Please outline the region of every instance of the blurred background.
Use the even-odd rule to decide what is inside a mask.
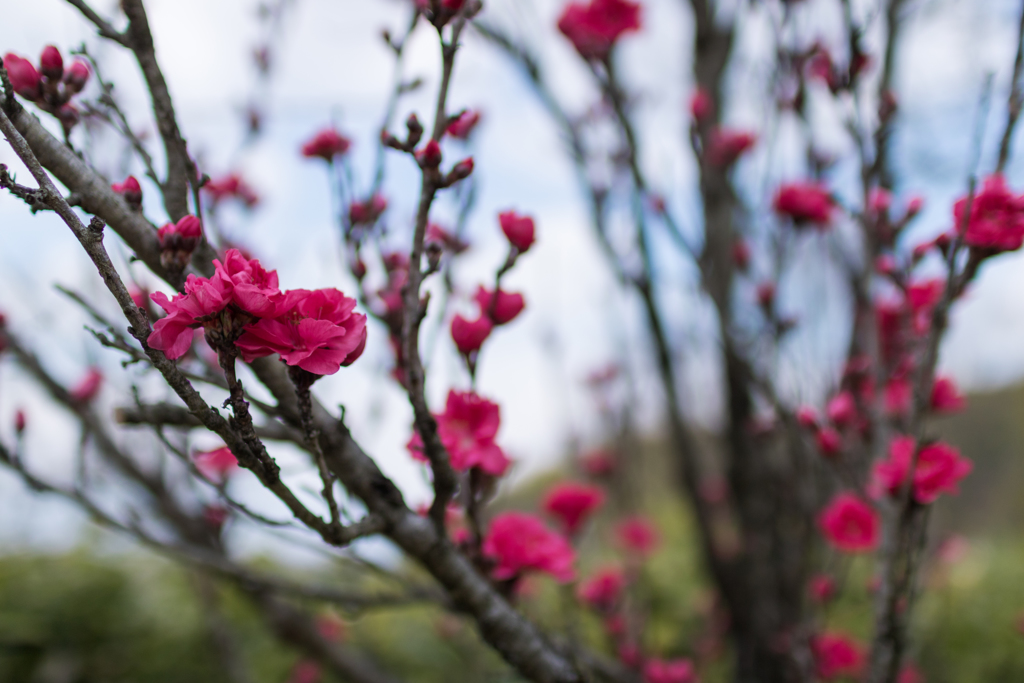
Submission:
[[[593,237],[584,202],[558,133],[520,73],[492,46],[469,30],[456,69],[450,107],[478,109],[483,120],[464,153],[475,158],[475,202],[463,232],[473,251],[454,269],[454,310],[468,310],[471,295],[505,257],[496,214],[511,207],[536,217],[539,241],[505,282],[526,296],[527,312],[490,342],[480,360],[476,389],[502,406],[501,444],[516,462],[499,504],[516,507],[534,500],[547,482],[575,465],[574,458],[615,438],[588,376],[614,365],[629,379],[615,401],[628,402],[637,437],[630,453],[641,473],[635,483],[667,539],[651,568],[650,599],[665,643],[700,634],[711,606],[680,510],[665,488],[659,433],[662,411],[636,303],[617,283]],[[264,6],[250,0],[149,0],[150,24],[190,149],[211,177],[238,171],[261,197],[257,207],[218,207],[218,229],[280,273],[282,286],[356,288],[342,261],[334,195],[324,165],[302,158],[298,148],[313,133],[331,122],[354,141],[350,161],[356,188],[369,188],[395,64],[380,32],[402,35],[411,11],[402,0],[293,0]],[[916,622],[919,661],[928,681],[1024,681],[1024,365],[1024,254],[1014,252],[987,262],[976,286],[955,309],[939,364],[971,395],[967,411],[940,424],[939,431],[976,463],[959,496],[939,506],[927,578],[930,586]],[[17,476],[0,469],[0,681],[219,681],[204,614],[186,570],[90,523],[76,506],[30,491]],[[1021,3],[1008,0],[915,0],[897,59],[896,88],[901,103],[896,128],[897,206],[920,195],[926,206],[908,239],[912,243],[950,227],[952,203],[966,192],[976,129],[984,136],[980,167],[991,169],[1009,84]],[[30,215],[24,204],[6,194],[0,196],[0,312],[67,387],[98,365],[107,379],[97,401],[108,412],[128,401],[130,383],[159,398],[161,389],[82,329],[90,319],[53,286],[73,288],[105,312],[117,312],[79,247],[54,215]],[[695,164],[687,139],[692,80],[690,19],[685,2],[645,0],[643,31],[621,44],[622,70],[637,100],[644,162],[689,235],[699,235]],[[509,680],[509,674],[458,620],[421,606],[378,614],[344,613],[345,635],[412,681],[452,680],[450,671],[466,670],[465,680]],[[407,456],[411,411],[400,388],[387,378],[392,364],[383,327],[371,327],[369,349],[357,365],[315,387],[325,405],[341,405],[357,439],[414,504],[430,500],[424,470]],[[34,59],[47,43],[67,52],[84,44],[101,66],[133,128],[157,149],[144,86],[130,54],[98,38],[74,7],[57,0],[37,0],[0,7],[0,50]],[[802,325],[782,359],[794,401],[820,402],[836,377],[849,325],[841,278],[807,251],[801,279],[780,286],[780,302]],[[82,436],[76,422],[51,403],[7,356],[0,355],[0,434],[12,435],[16,410],[28,416],[23,446],[32,470],[55,481],[71,482]],[[798,177],[800,161],[786,157],[787,127],[773,124],[761,103],[771,47],[756,13],[743,31],[726,120],[776,141],[774,157],[762,145],[736,170],[755,189],[768,177]],[[582,62],[554,26],[564,4],[558,0],[488,0],[481,18],[519,38],[540,55],[564,107],[580,114],[596,96]],[[693,267],[665,256],[657,273],[676,293],[663,302],[675,345],[689,353],[683,384],[691,417],[712,430],[717,424],[717,368],[706,362],[710,313],[699,299]],[[233,555],[302,576],[347,581],[338,559],[240,523],[229,538]],[[252,609],[227,591],[226,608],[260,682],[294,677],[294,654],[275,642]],[[415,111],[428,120],[440,62],[435,37],[421,26],[405,49],[404,77],[425,83],[400,101],[395,122]],[[385,160],[388,237],[396,248],[408,239],[418,189],[416,168],[397,153]],[[439,410],[450,387],[468,387],[468,377],[440,322],[429,355],[428,397]],[[97,129],[85,151],[113,182],[140,169]],[[840,158],[848,151],[839,122],[822,103],[812,102],[822,149]],[[863,621],[870,612],[867,568],[855,564],[848,580],[862,586],[835,608]],[[832,25],[836,2],[804,0],[805,32]],[[257,484],[239,476],[230,486],[240,500],[280,513]],[[285,449],[277,455],[288,477],[315,490],[317,476]],[[398,555],[382,541],[360,542],[358,556],[392,567]],[[1018,143],[1006,177],[1014,191],[1024,190],[1024,156]],[[836,190],[855,196],[856,168],[838,164]],[[165,220],[154,188],[144,185],[146,215],[158,224]],[[433,218],[445,226],[457,222],[457,205],[441,202]],[[544,621],[559,624],[555,601],[530,603]],[[249,109],[258,104],[262,135],[247,140]],[[141,265],[125,265],[140,285],[160,288]],[[269,45],[271,68],[261,77],[253,53]],[[766,214],[770,197],[751,191],[750,206]],[[116,2],[95,0],[96,10],[115,18]],[[0,161],[20,170],[12,150],[0,145]],[[820,35],[825,44],[841,44],[842,36]]]

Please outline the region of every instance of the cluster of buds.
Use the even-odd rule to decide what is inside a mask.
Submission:
[[[91,73],[88,63],[78,58],[66,69],[59,49],[50,45],[45,47],[41,53],[38,70],[30,61],[12,53],[7,53],[4,57],[3,61],[8,73],[12,87],[19,96],[34,103],[60,120],[66,136],[79,120],[79,112],[69,101],[83,90]]]
[[[474,169],[474,162],[471,156],[457,162],[446,175],[440,171],[443,155],[439,142],[431,138],[420,149],[416,149],[423,137],[424,129],[416,114],[411,114],[406,121],[407,136],[403,141],[384,130],[381,135],[381,141],[386,146],[412,155],[426,176],[439,188],[447,188],[470,176]]]
[[[173,272],[181,272],[189,262],[192,253],[199,244],[202,238],[202,228],[200,220],[196,216],[187,215],[175,223],[169,223],[160,228],[157,233],[161,248],[161,265],[166,269]]]

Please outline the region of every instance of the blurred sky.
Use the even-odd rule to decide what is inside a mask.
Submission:
[[[470,33],[456,67],[449,109],[481,108],[485,118],[472,149],[445,148],[450,160],[470,151],[476,158],[480,197],[467,229],[475,251],[456,270],[456,283],[463,297],[489,278],[505,253],[495,213],[510,207],[536,215],[540,240],[505,282],[528,298],[527,314],[490,340],[479,365],[478,391],[502,404],[500,442],[517,461],[516,476],[554,466],[575,438],[589,444],[601,439],[601,426],[581,381],[588,373],[622,357],[635,366],[637,411],[643,425],[656,425],[658,398],[633,304],[610,276],[590,232],[578,188],[555,131],[518,73],[488,45]],[[259,36],[253,0],[148,0],[158,51],[189,145],[211,175],[238,169],[260,190],[264,202],[250,218],[237,211],[223,217],[230,235],[280,272],[282,287],[353,286],[340,266],[328,181],[322,165],[299,158],[298,147],[311,133],[332,120],[356,140],[352,156],[359,188],[366,188],[394,64],[379,36],[382,27],[401,33],[409,10],[403,0],[295,0],[281,26],[265,137],[239,154],[241,110],[255,85],[250,53]],[[897,87],[902,108],[896,133],[897,207],[914,193],[928,200],[911,240],[949,227],[951,203],[966,189],[972,135],[987,74],[994,84],[981,169],[990,169],[1001,126],[1020,4],[1009,0],[911,0],[913,14],[898,58]],[[0,304],[14,332],[33,342],[51,370],[70,385],[94,362],[118,378],[121,360],[82,331],[83,316],[51,288],[55,282],[76,288],[112,312],[112,302],[68,231],[53,215],[30,216],[22,203],[0,195]],[[691,25],[684,1],[646,0],[643,33],[622,40],[623,69],[638,96],[644,165],[692,234],[697,224],[694,166],[685,138],[687,100],[692,90],[689,59]],[[1024,255],[1002,256],[986,266],[976,286],[956,309],[941,363],[969,389],[1010,383],[1024,375]],[[383,330],[375,327],[364,359],[315,387],[325,404],[345,404],[348,421],[360,442],[416,502],[428,495],[422,472],[404,453],[412,413],[386,374],[389,362]],[[122,49],[100,42],[77,12],[58,0],[36,0],[4,6],[0,49],[34,58],[47,42],[67,50],[85,41],[113,82],[135,128],[152,131],[137,69]],[[805,280],[782,284],[783,303],[795,316],[815,323],[786,350],[794,386],[800,389],[800,372],[831,373],[843,326],[842,285],[817,257],[824,244],[804,244],[799,254]],[[580,61],[553,28],[562,3],[557,0],[488,0],[484,17],[521,37],[542,54],[560,99],[574,112],[586,108],[594,97]],[[0,434],[10,435],[11,416],[18,405],[29,408],[28,457],[36,470],[68,480],[78,438],[74,425],[21,380],[11,361],[0,359]],[[769,26],[764,9],[748,22],[734,72],[728,122],[753,128],[782,150],[795,133],[784,126],[769,132],[761,99]],[[80,518],[28,495],[10,475],[0,471],[0,543],[68,544]],[[671,286],[663,301],[677,345],[701,336],[708,326],[708,312],[692,296],[693,273],[678,260],[660,256],[661,278]],[[435,37],[422,25],[409,46],[405,73],[427,81],[421,92],[402,101],[397,121],[413,110],[428,120],[440,60]],[[387,161],[388,222],[396,238],[406,234],[415,205],[416,172],[407,160],[394,153]],[[714,344],[704,341],[684,364],[690,410],[708,423],[716,417],[715,367],[702,361]],[[440,342],[430,360],[429,399],[439,410],[449,387],[468,387],[468,379],[448,345]],[[798,160],[760,150],[736,171],[752,186],[762,181],[770,161],[774,177],[798,177]],[[815,102],[825,148],[846,152],[838,121],[823,102]],[[810,33],[833,19],[832,1],[806,0],[799,28]],[[317,481],[293,454],[280,453],[287,473],[314,489]],[[113,379],[100,400],[107,409],[128,400],[123,379]],[[116,156],[96,149],[97,163],[110,174],[121,171]],[[1012,187],[1024,188],[1024,161],[1017,159],[1007,173]],[[165,219],[149,185],[146,215],[159,225]],[[148,398],[168,398],[157,382],[141,380]],[[452,219],[451,204],[442,201],[433,217],[443,223]],[[239,482],[238,496],[260,496],[254,484]],[[767,213],[765,197],[754,197],[755,221]],[[112,17],[116,3],[96,0],[94,7]],[[836,184],[853,180],[852,169],[839,166]],[[0,161],[18,168],[11,151],[0,145]],[[838,46],[841,37],[822,32],[822,39]],[[135,276],[155,286],[137,266]]]

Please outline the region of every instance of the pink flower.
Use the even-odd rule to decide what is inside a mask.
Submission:
[[[335,156],[345,154],[351,146],[351,141],[333,128],[327,128],[320,131],[304,144],[302,148],[303,157],[310,158],[319,157],[331,163]]]
[[[318,663],[311,660],[300,660],[294,667],[289,678],[287,683],[318,683],[322,677],[320,666]]]
[[[43,48],[40,59],[40,70],[42,74],[52,81],[57,81],[62,78],[64,69],[63,60],[62,56],[58,48],[52,45],[49,45]]]
[[[811,596],[817,604],[823,604],[831,600],[836,595],[836,587],[835,582],[831,577],[826,574],[820,574],[812,577],[809,582],[809,589]]]
[[[863,649],[857,642],[847,635],[836,632],[824,632],[814,637],[811,642],[811,647],[817,671],[819,677],[827,681],[834,680],[840,677],[858,677],[865,663],[865,655]]]
[[[614,471],[615,467],[615,457],[610,453],[603,450],[594,450],[581,456],[579,460],[580,466],[586,474],[592,477],[602,477],[608,475]]]
[[[836,455],[842,450],[843,442],[841,434],[832,427],[823,427],[816,433],[816,443],[823,456],[830,457]]]
[[[842,391],[833,397],[827,405],[826,410],[828,417],[832,422],[841,427],[849,426],[855,422],[858,416],[856,403],[853,394],[848,391]]]
[[[456,314],[453,319],[451,325],[451,335],[460,353],[467,354],[478,351],[493,329],[493,323],[489,317],[482,315],[472,321],[468,320],[461,315]]]
[[[933,503],[941,493],[958,493],[958,482],[970,473],[974,465],[969,459],[961,457],[958,450],[943,442],[937,442],[920,448],[912,481],[914,498],[920,504]],[[912,463],[917,446],[913,438],[909,436],[900,436],[891,440],[889,459],[876,463],[873,469],[869,490],[875,496],[885,493],[894,496],[899,495]]]
[[[690,110],[693,117],[696,121],[703,121],[712,115],[714,108],[714,103],[709,93],[703,87],[698,87],[695,91],[690,102]]]
[[[140,204],[142,200],[142,189],[140,183],[135,177],[130,175],[121,183],[116,183],[110,186],[115,193],[121,194],[129,204]]]
[[[645,683],[697,683],[697,676],[693,663],[688,659],[665,660],[651,659],[644,665],[643,674]]]
[[[996,174],[986,179],[980,192],[975,195],[971,204],[964,240],[967,245],[995,253],[1019,249],[1024,243],[1024,196],[1016,196],[1010,191],[1001,175]],[[966,196],[956,202],[953,210],[956,229],[962,230],[967,202]]]
[[[813,407],[806,405],[802,405],[797,410],[795,414],[795,418],[800,425],[806,429],[811,430],[817,430],[819,417],[817,412]]]
[[[26,99],[33,101],[40,97],[41,81],[41,76],[32,63],[28,60],[11,53],[4,54],[3,63],[7,70],[12,87],[17,94]]]
[[[622,570],[616,567],[609,567],[598,571],[580,585],[577,594],[580,600],[594,609],[601,612],[610,612],[614,610],[621,598],[626,585],[626,579]]]
[[[481,116],[479,111],[465,110],[453,121],[448,125],[447,134],[457,139],[464,140],[468,139],[480,120]]]
[[[495,476],[502,476],[511,463],[494,441],[500,424],[500,407],[472,392],[458,392],[451,390],[448,395],[445,412],[435,416],[438,427],[438,436],[449,453],[452,467],[460,471],[479,466],[484,472]],[[422,441],[415,432],[407,447],[414,458],[424,461]]]
[[[615,533],[618,543],[625,549],[645,557],[653,553],[660,543],[660,538],[658,533],[651,521],[644,517],[635,515],[620,522],[615,528]]]
[[[367,339],[366,316],[355,312],[356,301],[335,289],[290,290],[278,301],[275,317],[262,319],[246,328],[245,332],[235,343],[248,363],[257,358],[277,353],[286,364],[299,367],[315,375],[328,375],[336,373],[343,366],[351,365],[363,352]]]
[[[497,565],[493,571],[494,577],[500,580],[516,579],[522,572],[533,570],[550,574],[557,580],[564,583],[573,580],[575,555],[568,541],[561,535],[547,528],[541,520],[529,514],[518,512],[508,512],[497,515],[492,521],[482,545],[484,555],[496,561]]]
[[[232,173],[217,179],[208,181],[202,188],[214,204],[226,199],[237,199],[250,208],[259,203],[259,196],[253,188],[237,173]]]
[[[511,244],[521,253],[525,253],[535,241],[535,226],[533,218],[525,215],[521,215],[512,210],[499,213],[499,222],[502,230]]]
[[[751,132],[730,129],[721,127],[711,131],[707,153],[707,159],[713,165],[724,167],[730,166],[744,153],[754,146],[757,141],[757,135]]]
[[[877,545],[879,538],[880,520],[873,508],[852,492],[844,492],[837,495],[819,516],[818,523],[826,538],[838,549],[845,552],[859,552],[873,550]]]
[[[232,249],[225,254],[224,262],[214,259],[215,275],[209,279],[188,275],[183,294],[177,294],[170,300],[161,292],[154,293],[151,298],[169,314],[154,324],[154,329],[147,341],[152,348],[161,350],[171,359],[177,359],[190,348],[192,340],[191,330],[209,324],[219,324],[213,317],[230,305],[254,317],[275,316],[284,298],[279,290],[276,271],[265,272],[258,260],[246,260],[238,250]]]
[[[73,93],[78,93],[84,88],[91,74],[90,68],[86,62],[81,59],[76,59],[66,71],[64,77],[64,82],[67,89]]]
[[[374,224],[387,208],[387,200],[381,194],[375,194],[362,202],[356,201],[352,202],[349,208],[349,220],[352,225],[370,225]]]
[[[897,677],[896,683],[925,683],[925,679],[923,675],[915,665],[911,663],[912,664],[906,664],[900,671]]]
[[[574,2],[567,5],[557,24],[559,29],[572,43],[582,57],[589,60],[602,60],[607,56],[620,36],[627,32],[639,30],[641,26],[640,17],[640,5],[626,0],[591,0],[589,4]]]
[[[963,410],[966,406],[966,400],[960,393],[953,379],[948,377],[936,377],[933,384],[931,399],[931,407],[934,412],[942,414],[954,413]]]
[[[525,302],[522,294],[506,292],[498,289],[495,302],[494,293],[480,286],[474,298],[480,306],[482,314],[487,316],[498,326],[512,321],[524,310]]]
[[[69,391],[70,398],[75,402],[84,403],[88,402],[95,398],[99,391],[103,382],[104,377],[98,368],[91,367],[83,378],[72,388]]]
[[[573,535],[578,531],[587,518],[603,505],[605,498],[603,490],[595,486],[572,482],[567,482],[555,486],[548,493],[543,504],[543,509],[561,521],[568,534]]]
[[[910,410],[912,399],[912,388],[909,380],[904,377],[894,377],[887,382],[884,391],[884,398],[886,413],[892,416],[897,416],[904,415]]]
[[[236,458],[227,446],[222,447],[208,451],[196,452],[193,456],[193,461],[197,469],[207,478],[218,483],[222,482],[239,468]]]
[[[773,208],[776,213],[791,218],[798,227],[804,224],[812,224],[821,229],[826,228],[831,221],[831,214],[834,207],[834,202],[828,189],[819,183],[809,182],[796,182],[782,185],[778,190],[773,201]]]

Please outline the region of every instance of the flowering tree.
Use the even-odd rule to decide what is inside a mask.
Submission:
[[[310,137],[300,154],[327,166],[344,206],[338,218],[344,258],[356,291],[300,289],[217,231],[217,206],[235,200],[252,210],[260,197],[238,173],[212,179],[189,150],[160,67],[142,0],[122,0],[123,30],[79,0],[69,0],[107,41],[133,53],[147,85],[163,150],[160,164],[130,127],[88,52],[67,65],[58,47],[46,46],[38,62],[5,54],[0,130],[35,182],[28,186],[0,166],[0,185],[33,210],[59,214],[96,268],[129,326],[107,320],[100,305],[72,294],[106,329],[95,336],[174,392],[177,402],[125,405],[115,416],[121,424],[149,425],[161,449],[178,457],[178,476],[143,460],[92,403],[105,377],[92,368],[79,385],[66,390],[17,333],[18,320],[0,322],[0,346],[81,423],[103,461],[144,500],[122,515],[87,486],[63,487],[33,474],[19,439],[0,443],[0,459],[34,488],[72,499],[98,520],[208,573],[234,580],[265,613],[278,634],[307,657],[293,680],[316,676],[313,661],[357,682],[391,680],[380,668],[346,646],[289,598],[297,596],[344,604],[372,604],[375,598],[287,581],[243,566],[225,548],[226,521],[236,515],[263,527],[281,524],[232,497],[226,483],[245,469],[322,543],[339,549],[367,536],[385,536],[434,581],[377,600],[427,599],[474,622],[484,642],[525,679],[547,682],[601,680],[682,683],[699,680],[706,659],[695,642],[652,651],[642,601],[630,598],[662,540],[642,510],[625,511],[613,529],[619,562],[582,577],[576,562],[580,540],[630,464],[624,452],[596,453],[580,461],[579,476],[548,491],[539,511],[492,511],[488,507],[511,462],[499,444],[500,407],[474,390],[481,349],[525,310],[524,297],[501,288],[503,277],[529,256],[540,229],[524,206],[493,217],[507,241],[507,253],[487,283],[475,283],[476,316],[449,315],[445,304],[424,293],[432,280],[451,285],[453,263],[468,256],[464,235],[431,219],[436,202],[452,198],[464,219],[473,206],[474,161],[449,155],[473,134],[481,113],[451,110],[447,97],[466,33],[481,36],[517,66],[562,134],[609,266],[637,302],[664,397],[664,417],[678,494],[686,502],[738,681],[805,681],[860,677],[873,683],[920,680],[908,654],[908,629],[931,509],[971,471],[971,461],[933,435],[933,416],[960,410],[965,402],[950,379],[936,376],[939,346],[953,306],[987,261],[1024,244],[1024,196],[1015,195],[1003,177],[1021,104],[1022,52],[1018,49],[996,167],[979,182],[973,174],[951,212],[949,230],[912,244],[905,233],[923,208],[919,198],[898,205],[889,135],[900,119],[892,66],[909,2],[837,3],[843,49],[831,49],[800,28],[810,4],[789,0],[721,8],[708,0],[692,0],[694,77],[688,138],[698,170],[701,230],[687,234],[665,185],[644,162],[638,98],[617,68],[617,45],[643,39],[644,7],[629,0],[570,2],[556,24],[592,77],[594,105],[586,116],[567,110],[530,45],[488,19],[479,0],[416,0],[406,34],[385,36],[396,58],[396,84],[381,127],[379,160],[367,192],[359,192],[346,158],[352,141],[330,126]],[[386,339],[394,358],[391,380],[405,391],[415,419],[407,451],[429,470],[434,501],[418,511],[353,438],[343,418],[318,402],[313,385],[342,377],[367,347]],[[792,254],[808,242],[844,277],[850,302],[844,360],[813,406],[788,386],[777,355],[808,322],[787,316],[782,288],[802,285]],[[797,145],[805,170],[798,178],[770,175],[766,197],[740,185],[738,169],[763,136],[726,125],[728,71],[745,27],[759,16],[776,28],[770,87],[761,95],[773,121],[796,120],[806,131]],[[708,440],[689,418],[680,386],[683,347],[672,338],[666,312],[665,243],[696,273],[700,299],[714,315],[711,336],[722,381],[723,427]],[[576,607],[600,617],[609,648],[594,648],[570,629],[549,633],[518,608],[525,576],[536,573],[575,587]],[[844,569],[856,553],[873,557],[877,578],[872,640],[865,644],[827,627],[823,607],[842,590]],[[443,57],[435,111],[395,123],[396,105],[410,88],[399,68],[412,32],[431,32]],[[419,170],[418,207],[401,250],[386,240],[384,154],[401,155]],[[442,411],[427,404],[424,321],[441,320],[465,364],[468,386],[452,386]],[[108,123],[132,150],[146,178],[104,178],[80,147],[83,119]],[[821,96],[844,122],[858,182],[842,189],[817,147],[808,99]],[[276,461],[279,444],[301,449],[323,484],[318,497],[295,489]],[[130,264],[111,257],[106,244],[117,239],[172,292],[147,294],[126,282]],[[225,445],[194,453],[176,436],[207,429]],[[158,193],[168,220],[159,228],[143,213],[143,193]],[[251,136],[260,133],[261,112],[256,104],[246,112]],[[256,54],[261,73],[269,72],[269,46]],[[616,381],[612,371],[592,378],[597,387]],[[284,10],[284,2],[265,8],[270,23]],[[58,123],[64,139],[53,136],[48,118]],[[750,206],[771,206],[768,220]]]

